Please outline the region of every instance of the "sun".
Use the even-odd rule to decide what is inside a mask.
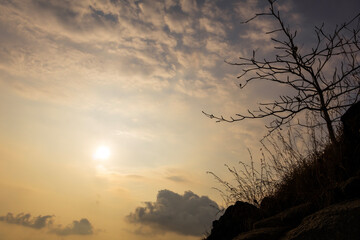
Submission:
[[[102,146],[98,146],[95,151],[93,155],[93,158],[96,160],[105,160],[109,158],[111,153],[110,150],[111,149],[107,146],[103,145]]]

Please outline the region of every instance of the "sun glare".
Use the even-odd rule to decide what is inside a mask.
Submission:
[[[110,150],[108,146],[98,146],[93,155],[93,158],[96,160],[105,160],[109,158],[110,156]]]

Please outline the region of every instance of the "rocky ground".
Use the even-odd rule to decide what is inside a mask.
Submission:
[[[311,194],[305,195],[297,195],[296,191],[290,194],[283,193],[276,196],[265,197],[258,208],[248,203],[239,201],[228,208],[220,219],[213,222],[211,233],[205,240],[316,240],[355,240],[360,239],[360,101],[347,111],[342,118],[343,126],[343,133],[338,146],[328,146],[323,155],[324,162],[320,168],[316,165],[317,174],[321,176],[327,174],[335,181],[323,181],[324,185],[329,185],[319,189],[315,188]],[[304,174],[304,177],[318,176]],[[326,168],[334,168],[332,172]],[[324,161],[332,161],[331,164]],[[336,157],[328,157],[336,155]]]

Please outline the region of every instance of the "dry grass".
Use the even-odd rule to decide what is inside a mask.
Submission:
[[[323,140],[328,138],[326,138],[323,131],[306,128],[301,130],[289,128],[288,132],[285,135],[279,132],[270,136],[262,141],[263,147],[261,150],[260,167],[256,169],[254,166],[254,161],[250,152],[250,165],[240,161],[238,167],[232,167],[225,165],[231,176],[233,181],[229,182],[222,179],[212,172],[209,172],[220,185],[216,190],[220,192],[226,206],[230,205],[238,201],[244,201],[259,206],[264,197],[270,197],[276,200],[284,208],[316,198],[338,183],[349,177],[349,167],[344,166],[343,156],[345,151],[349,151],[341,139],[341,129],[338,133],[340,143],[336,146]]]
[[[259,206],[260,201],[266,196],[270,194],[274,188],[275,179],[273,179],[273,175],[268,165],[265,160],[265,155],[260,159],[261,165],[259,170],[256,170],[254,166],[254,161],[251,153],[249,149],[250,165],[245,163],[241,161],[239,163],[240,167],[239,170],[235,167],[231,167],[225,164],[225,166],[231,175],[233,179],[233,183],[222,179],[213,172],[207,172],[214,177],[219,184],[220,184],[221,188],[214,187],[220,194],[223,199],[226,206],[229,206],[237,201],[241,201],[248,202],[255,205]]]

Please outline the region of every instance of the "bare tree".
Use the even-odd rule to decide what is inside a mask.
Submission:
[[[241,75],[237,77],[245,81],[239,85],[241,89],[245,87],[252,81],[269,82],[287,86],[292,90],[292,94],[282,95],[278,99],[271,102],[260,103],[257,110],[250,110],[245,114],[237,113],[234,117],[226,118],[203,112],[207,116],[218,121],[234,122],[249,119],[272,118],[270,124],[265,126],[269,129],[269,134],[280,127],[293,121],[296,115],[305,111],[309,111],[321,117],[320,124],[326,124],[330,141],[337,143],[334,125],[348,107],[358,101],[360,90],[360,66],[359,62],[360,44],[360,13],[349,21],[335,27],[334,32],[326,33],[323,25],[315,28],[316,40],[312,48],[299,49],[299,44],[296,40],[297,32],[291,29],[285,22],[276,7],[276,0],[269,0],[269,11],[258,14],[243,23],[248,23],[256,18],[269,16],[278,24],[272,31],[265,33],[275,35],[271,40],[275,43],[273,59],[258,59],[255,50],[250,58],[240,57],[238,62],[226,62],[232,65],[240,66],[242,70]],[[316,127],[308,125],[298,120],[297,124],[308,127]]]

